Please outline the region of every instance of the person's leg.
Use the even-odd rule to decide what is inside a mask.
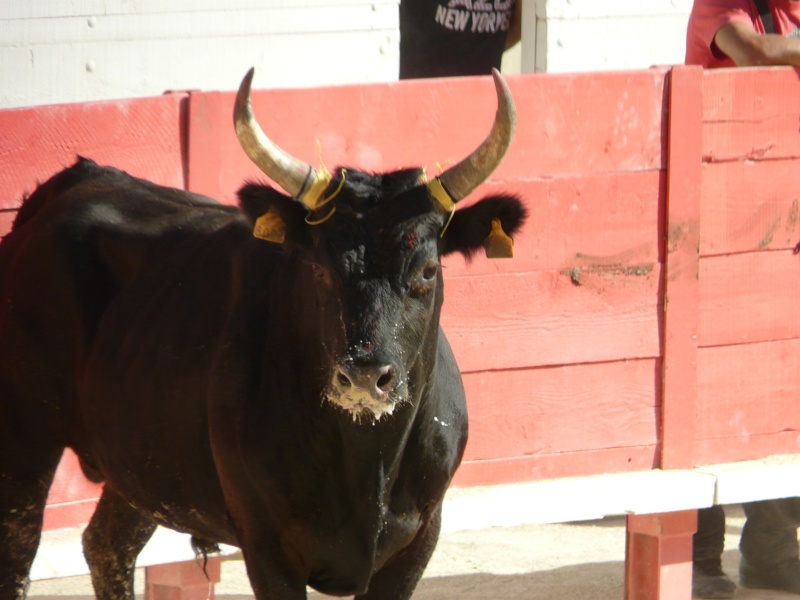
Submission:
[[[780,590],[800,594],[800,561],[798,557],[799,548],[797,537],[797,528],[800,523],[800,498],[785,498],[748,503],[743,505],[746,517],[740,543],[740,581],[744,587]]]
[[[723,506],[716,505],[711,507],[698,510],[698,522],[697,531],[693,537],[693,573],[692,588],[693,596],[699,598],[732,598],[736,590],[736,585],[723,571],[721,567],[721,557],[724,549],[725,517]]]

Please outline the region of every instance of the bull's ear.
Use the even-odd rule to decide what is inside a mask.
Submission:
[[[504,236],[511,238],[518,232],[527,217],[527,210],[517,197],[500,195],[486,198],[468,207],[460,208],[456,210],[450,223],[444,232],[444,255],[459,251],[469,260],[478,249],[486,248],[487,254],[492,248],[496,253],[498,246],[502,247],[512,242],[504,240]]]
[[[305,224],[307,208],[290,197],[264,185],[248,183],[239,190],[238,194],[242,210],[250,219],[252,223],[254,236],[269,242],[278,243],[288,243],[308,247],[311,243],[309,228]]]

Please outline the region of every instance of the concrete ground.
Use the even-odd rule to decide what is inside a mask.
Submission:
[[[623,598],[625,527],[623,517],[611,517],[604,520],[554,525],[530,525],[448,533],[443,535],[414,598],[420,600],[517,600],[523,598],[594,600],[618,600]],[[94,596],[87,576],[33,582],[29,595],[30,600],[88,600]],[[241,557],[235,555],[224,560],[222,568],[222,580],[216,589],[217,600],[244,600],[253,598]],[[726,507],[727,519],[726,549],[723,558],[723,568],[733,579],[737,581],[738,542],[744,520],[740,506]],[[792,594],[740,589],[736,597],[741,600],[786,600],[800,598]],[[142,597],[143,575],[140,571],[137,578],[137,594]],[[308,598],[319,600],[326,597],[312,592]]]

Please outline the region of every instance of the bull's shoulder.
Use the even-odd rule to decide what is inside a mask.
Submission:
[[[194,193],[157,184],[131,175],[115,168],[101,166],[88,159],[80,158],[74,165],[54,175],[25,199],[14,222],[12,230],[17,231],[27,226],[33,227],[37,221],[45,222],[49,226],[56,225],[62,234],[73,232],[82,238],[87,230],[107,229],[156,236],[162,235],[171,228],[180,229],[189,232],[215,230],[233,220],[241,218],[241,212],[236,208],[222,205],[210,198]]]
[[[207,246],[209,238],[219,237],[225,229],[235,229],[242,239],[248,230],[245,218],[238,208],[220,204],[208,197],[164,186],[132,176],[115,168],[100,166],[88,159],[80,159],[74,165],[58,173],[42,184],[23,202],[10,234],[4,241],[0,253],[25,256],[25,248],[37,249],[34,259],[42,261],[42,248],[48,248],[47,254],[54,262],[68,260],[67,271],[91,272],[101,276],[109,275],[118,284],[129,281],[150,257],[157,256],[162,266],[168,263],[172,257],[192,252],[192,248]]]

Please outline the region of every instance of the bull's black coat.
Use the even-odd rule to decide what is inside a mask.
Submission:
[[[438,322],[443,296],[440,256],[453,252],[469,254],[482,245],[494,217],[512,234],[525,218],[519,200],[500,196],[457,211],[441,237],[449,214],[437,212],[416,170],[376,176],[347,170],[343,189],[316,214],[272,188],[249,183],[240,193],[243,210],[218,204],[208,198],[159,186],[83,159],[38,187],[22,206],[12,230],[0,244],[0,600],[21,597],[38,542],[47,491],[64,446],[75,449],[88,476],[106,482],[102,498],[83,540],[99,597],[128,597],[132,592],[132,565],[158,522],[201,539],[241,546],[257,598],[304,598],[306,583],[326,593],[382,599],[410,597],[436,543],[443,495],[461,459],[467,437],[467,416],[460,374]],[[253,238],[253,220],[271,208],[286,223],[286,240],[282,245]],[[377,401],[347,394],[366,379]],[[330,219],[316,226],[306,223],[326,216],[336,207]],[[329,186],[329,197],[339,185],[340,173]]]

